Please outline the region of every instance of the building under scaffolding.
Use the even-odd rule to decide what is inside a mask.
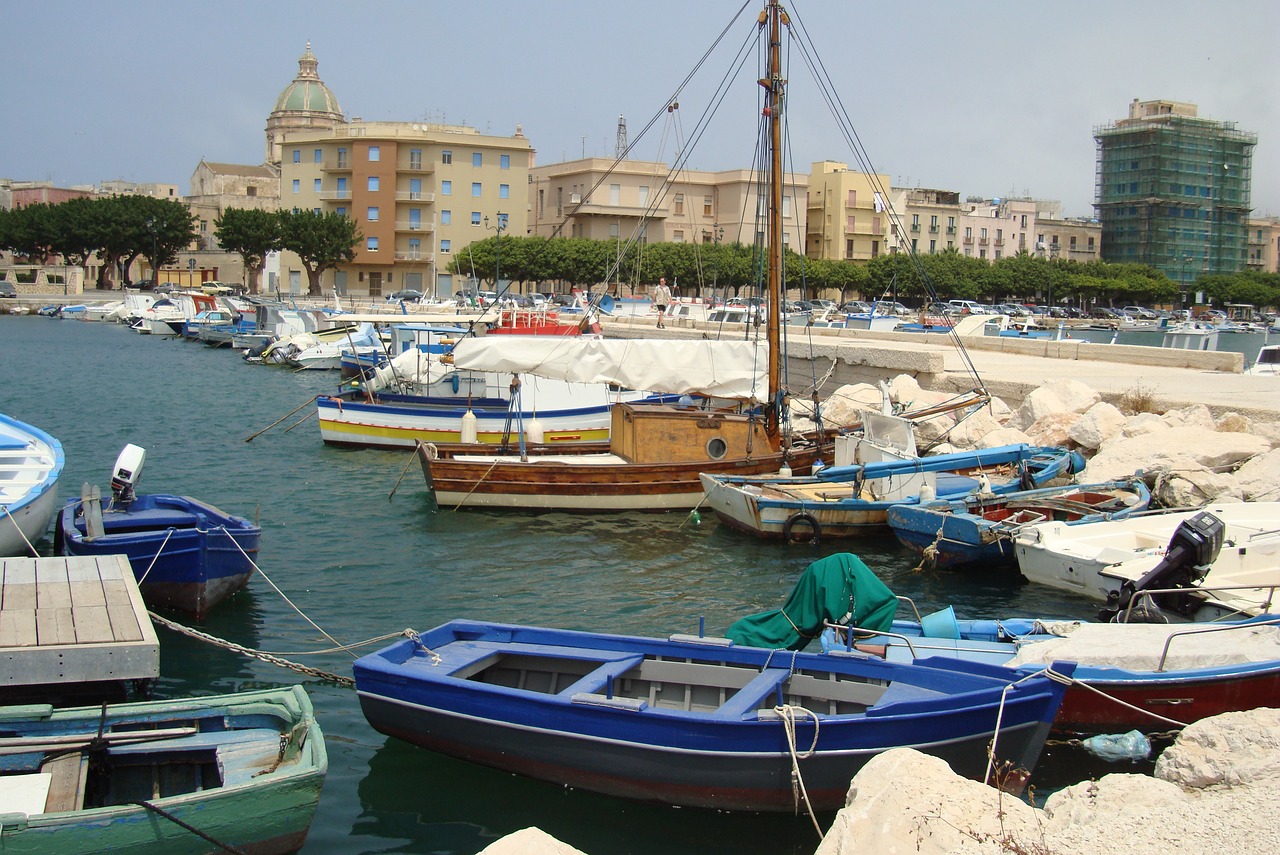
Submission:
[[[1251,162],[1258,135],[1237,130],[1234,123],[1198,118],[1196,105],[1169,101],[1135,101],[1130,104],[1129,117],[1094,130],[1097,151],[1095,202],[1102,230],[1102,257],[1109,262],[1142,263],[1159,269],[1187,290],[1199,276],[1209,273],[1230,273],[1247,268],[1246,222],[1251,209]]]

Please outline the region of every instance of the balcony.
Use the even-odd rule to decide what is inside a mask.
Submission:
[[[348,190],[336,190],[332,191],[320,191],[319,196],[320,200],[328,202],[339,201],[350,201],[352,197],[352,191]]]
[[[396,250],[394,254],[394,260],[398,262],[401,261],[411,262],[430,263],[434,263],[434,253],[429,251],[413,250]]]
[[[351,172],[351,162],[349,158],[341,158],[343,159],[325,160],[321,166],[323,172]]]
[[[972,235],[967,235],[962,238],[962,243],[966,245],[971,245],[974,243],[974,239]]]
[[[910,232],[915,233],[919,233],[921,230],[921,226],[917,223],[912,223],[909,228]]]
[[[395,195],[396,201],[420,202],[429,204],[434,203],[434,198],[435,194],[433,192],[413,191],[397,191]]]
[[[395,231],[416,232],[423,232],[430,233],[434,232],[436,227],[434,222],[408,221],[396,222],[395,227]]]
[[[948,226],[946,229],[946,235],[956,235],[956,226]]]
[[[939,234],[940,228],[938,225],[935,224],[930,226],[928,230],[930,234]]]
[[[434,171],[434,165],[431,161],[420,159],[408,159],[404,165],[398,166],[398,171],[410,173],[429,173]]]
[[[978,238],[979,245],[985,246],[989,244],[989,238],[986,236],[982,236]]]
[[[1003,247],[1005,243],[1004,238],[996,238],[994,242],[996,247]]]

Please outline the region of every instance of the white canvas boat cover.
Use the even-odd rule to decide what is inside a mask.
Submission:
[[[531,374],[535,376],[585,383],[614,383],[630,389],[673,394],[697,394],[715,397],[762,401],[768,399],[767,344],[748,341],[605,339],[553,336],[494,336],[464,339],[455,346],[453,353],[455,367],[469,370]]]
[[[1120,668],[1135,671],[1153,670],[1158,666],[1164,645],[1171,634],[1196,628],[1192,624],[1111,624],[1056,622],[1043,624],[1043,632],[1061,637],[1022,645],[1016,657],[1006,664],[1014,667],[1025,664],[1048,664],[1055,660],[1073,661],[1083,665]],[[1227,666],[1280,659],[1280,626],[1258,625],[1178,636],[1169,647],[1169,654],[1164,667],[1165,671]]]

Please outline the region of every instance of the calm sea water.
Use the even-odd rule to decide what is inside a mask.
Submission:
[[[71,499],[86,480],[106,488],[112,465],[126,442],[148,450],[141,491],[185,493],[260,522],[264,530],[259,561],[266,576],[327,633],[347,644],[410,628],[424,630],[456,617],[655,635],[697,631],[700,616],[714,635],[744,614],[779,606],[805,565],[834,551],[857,551],[897,593],[912,596],[923,611],[953,604],[964,618],[1030,614],[1090,618],[1097,608],[1089,601],[1025,585],[1014,575],[915,572],[916,560],[890,539],[811,545],[760,543],[706,520],[695,526],[682,514],[608,516],[432,510],[418,469],[403,452],[325,448],[310,406],[248,443],[249,437],[335,385],[335,375],[246,364],[234,351],[136,334],[121,326],[31,317],[0,316],[0,357],[6,367],[0,411],[40,427],[62,440],[67,456],[61,491]],[[328,741],[330,771],[305,853],[475,853],[499,837],[533,824],[592,855],[635,853],[811,854],[818,840],[806,817],[734,815],[636,804],[571,790],[457,762],[384,737],[367,725],[353,692],[160,629],[162,676],[156,692],[161,697],[213,694],[300,682],[308,687]],[[257,576],[248,587],[216,610],[201,628],[220,637],[350,677],[348,654],[301,655],[330,644]],[[1048,790],[1109,770],[1067,746],[1057,746],[1042,761],[1033,782]]]

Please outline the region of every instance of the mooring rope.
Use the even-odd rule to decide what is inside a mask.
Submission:
[[[142,576],[137,579],[140,586],[145,580],[155,565],[168,542],[176,530],[172,527],[167,530],[166,537],[152,558],[150,563],[144,572]]]
[[[245,851],[217,839],[187,823],[169,812],[148,801],[139,799],[131,803],[155,813],[187,831],[199,837],[225,851],[237,855],[248,855]]]
[[[793,798],[796,813],[799,813],[800,800],[803,799],[806,810],[820,838],[823,834],[807,792],[799,766],[799,760],[811,757],[816,753],[820,727],[820,720],[816,713],[801,706],[782,704],[774,707],[774,712],[780,717],[786,738],[792,768],[791,775]],[[813,740],[809,748],[803,752],[799,751],[796,744],[796,724],[799,717],[812,719],[814,726]]]
[[[3,509],[13,524],[16,530],[30,551],[32,556],[38,558],[39,554],[35,548],[20,527],[17,520],[13,515],[8,505],[4,505]]]

